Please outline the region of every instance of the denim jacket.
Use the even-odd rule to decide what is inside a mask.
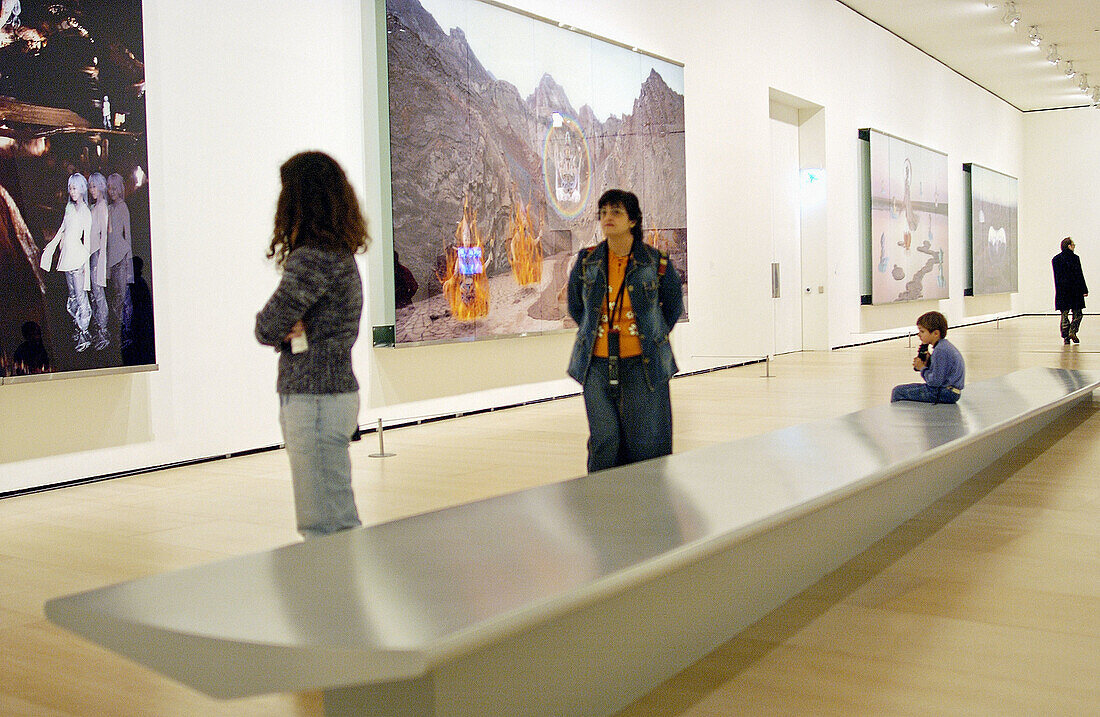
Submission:
[[[684,309],[680,276],[667,256],[643,242],[634,240],[624,279],[639,332],[645,373],[650,389],[670,379],[678,370],[669,342],[669,334]],[[590,364],[607,290],[607,241],[579,252],[568,281],[568,310],[579,327],[567,373],[583,385]],[[663,272],[660,265],[663,257],[666,261]]]

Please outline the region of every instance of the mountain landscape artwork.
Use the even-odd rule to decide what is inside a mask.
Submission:
[[[679,65],[479,0],[387,0],[388,96],[396,308],[395,335],[397,344],[479,339],[559,330],[573,326],[566,309],[566,282],[577,252],[602,240],[596,218],[598,196],[611,187],[633,191],[641,201],[645,241],[667,252],[688,287],[683,69]]]

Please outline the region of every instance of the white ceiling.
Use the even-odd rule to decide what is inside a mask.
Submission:
[[[1026,111],[1093,105],[1090,95],[1094,90],[1100,95],[1100,0],[1018,0],[1014,5],[1022,18],[1014,30],[1002,21],[1009,3],[1001,0],[837,0],[843,4],[900,37],[1019,109]],[[1037,49],[1028,41],[1029,29],[1034,26],[1043,38]],[[1054,66],[1046,59],[1053,42],[1063,61]],[[1069,60],[1078,74],[1071,79],[1067,77],[1065,60]],[[1089,94],[1079,88],[1082,72],[1088,76]]]

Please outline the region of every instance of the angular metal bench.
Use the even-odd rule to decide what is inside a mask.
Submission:
[[[1099,373],[1035,368],[970,385],[957,405],[887,404],[842,416],[298,544],[56,599],[45,604],[49,620],[208,694],[226,698],[278,691],[324,690],[326,715],[595,715],[615,712],[704,655],[877,540],[1090,395],[1100,384]]]

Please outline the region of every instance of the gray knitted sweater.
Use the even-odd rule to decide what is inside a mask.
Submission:
[[[350,351],[358,336],[363,300],[361,277],[352,253],[335,252],[311,246],[299,246],[287,258],[280,284],[256,318],[255,335],[261,344],[273,346],[279,351],[277,391],[282,394],[330,394],[357,391],[359,387],[352,369]],[[308,351],[294,355],[285,337],[300,318],[305,325]]]

